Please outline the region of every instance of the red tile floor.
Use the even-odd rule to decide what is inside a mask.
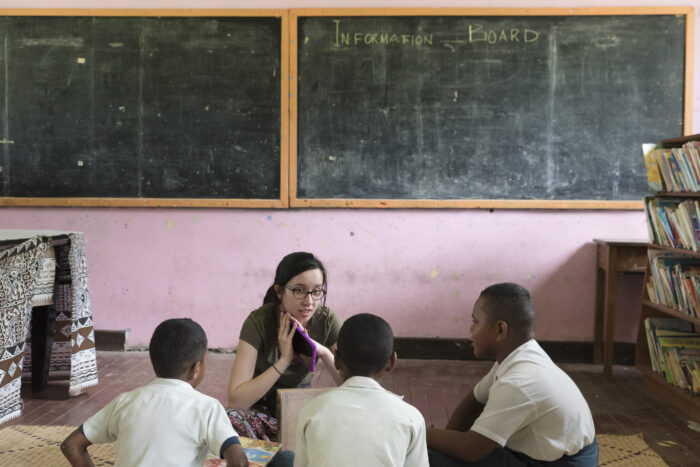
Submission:
[[[643,433],[645,441],[672,467],[700,467],[700,433],[688,428],[688,418],[680,411],[667,405],[659,398],[645,390],[639,372],[632,366],[614,366],[613,379],[605,378],[599,365],[579,364],[563,364],[563,368],[580,387],[592,410],[598,433],[621,434]],[[98,351],[99,385],[88,389],[86,393],[74,398],[67,399],[67,385],[52,382],[42,393],[32,394],[28,386],[23,387],[24,412],[22,416],[3,425],[17,424],[78,425],[120,393],[144,384],[154,377],[147,352],[112,352]],[[395,393],[405,395],[405,400],[417,407],[425,417],[427,425],[443,426],[452,410],[461,398],[490,367],[490,363],[473,361],[420,360],[399,360],[396,368],[383,379],[382,384]],[[197,389],[224,402],[229,373],[234,355],[210,352],[206,377]],[[330,382],[329,374],[321,372],[314,381],[314,386],[327,386]]]

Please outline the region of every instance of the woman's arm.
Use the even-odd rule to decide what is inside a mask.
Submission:
[[[295,331],[291,324],[287,314],[280,316],[280,327],[278,331],[278,337],[280,349],[280,357],[276,362],[257,377],[253,378],[258,351],[250,343],[240,340],[232,368],[228,387],[227,400],[227,407],[242,409],[248,408],[265,395],[291,363],[294,355],[292,347],[292,336]]]

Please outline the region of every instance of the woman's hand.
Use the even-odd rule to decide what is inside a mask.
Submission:
[[[306,333],[308,338],[316,345],[317,353],[318,356],[321,357],[326,353],[333,359],[333,353],[327,348],[311,337],[307,330],[301,324],[298,320],[291,315],[287,314],[287,315],[292,323],[292,327],[295,324],[300,328]]]
[[[316,345],[316,349],[317,355],[324,364],[326,371],[328,371],[337,385],[343,384],[343,378],[335,367],[335,354],[334,354],[336,346],[335,344],[330,348],[323,345],[309,336],[309,337]],[[280,350],[282,353],[282,337],[281,339],[283,322],[282,317],[286,317],[291,327],[291,331],[288,335],[290,348],[291,346],[291,338],[296,330],[295,327],[296,324],[303,328],[294,317],[291,316],[287,313],[282,315],[280,322],[280,329],[279,333],[280,345]],[[294,355],[292,349],[292,356]]]
[[[280,312],[280,316],[278,332],[278,338],[280,353],[280,360],[286,363],[285,367],[290,365],[294,357],[294,353],[292,343],[292,338],[296,329],[296,321],[293,320],[288,313]]]

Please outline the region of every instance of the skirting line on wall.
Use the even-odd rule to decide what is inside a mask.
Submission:
[[[475,360],[470,339],[428,338],[420,338],[398,337],[395,340],[395,349],[400,359],[435,359],[458,360]],[[556,363],[593,363],[593,342],[584,342],[540,341],[538,342]],[[118,351],[126,350],[129,331],[95,330],[97,350]],[[623,365],[633,365],[635,358],[635,343],[615,342],[613,357],[614,364]],[[221,352],[231,353],[231,349],[212,349]],[[143,350],[143,346],[139,346],[137,350]]]

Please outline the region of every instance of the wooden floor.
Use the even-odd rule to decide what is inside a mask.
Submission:
[[[643,433],[645,441],[671,466],[700,467],[700,433],[688,428],[687,417],[645,390],[640,375],[633,366],[615,366],[612,379],[603,378],[601,366],[582,364],[561,365],[580,387],[592,410],[598,433],[621,434]],[[24,411],[22,416],[3,425],[17,424],[78,425],[120,393],[144,384],[154,378],[147,352],[109,352],[99,351],[98,358],[99,384],[82,395],[68,400],[66,384],[52,383],[42,394],[32,394],[28,386],[23,387]],[[381,382],[386,388],[396,393],[405,395],[405,400],[416,406],[423,414],[428,426],[442,427],[446,422],[449,414],[463,395],[488,371],[490,363],[471,361],[420,360],[399,360],[399,365]],[[197,389],[224,402],[227,383],[234,354],[210,353],[206,377]],[[327,373],[320,373],[314,380],[314,386],[326,386],[331,381]]]

